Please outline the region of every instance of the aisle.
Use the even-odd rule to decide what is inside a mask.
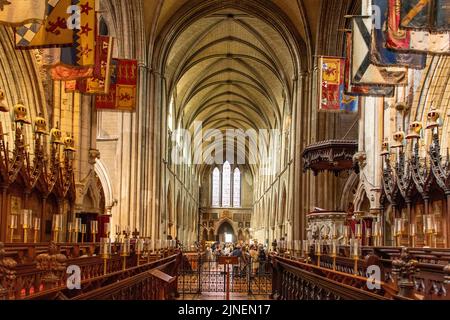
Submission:
[[[204,293],[202,294],[190,294],[180,295],[180,297],[176,300],[220,300],[225,301],[225,294],[223,293]],[[269,296],[267,295],[251,295],[240,293],[231,293],[230,296],[230,300],[236,300],[234,301],[243,300],[250,301],[265,300],[269,300]]]

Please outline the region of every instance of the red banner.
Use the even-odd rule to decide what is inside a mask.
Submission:
[[[100,95],[96,97],[96,105],[97,109],[109,109],[125,111],[134,111],[136,107],[136,100],[137,82],[138,68],[136,60],[113,59],[112,66],[110,91],[108,95]]]
[[[82,93],[89,94],[108,94],[110,86],[111,73],[111,66],[110,68],[112,54],[113,42],[112,37],[104,36],[97,36],[96,41],[95,60],[94,73],[92,77],[85,79],[77,81],[76,90]]]
[[[326,111],[340,111],[340,107],[342,99],[342,92],[344,81],[344,59],[337,57],[320,57],[319,62],[319,110]]]
[[[389,7],[388,24],[386,40],[386,47],[393,49],[400,50],[409,50],[410,46],[410,30],[400,29],[400,10],[401,0],[389,0]]]

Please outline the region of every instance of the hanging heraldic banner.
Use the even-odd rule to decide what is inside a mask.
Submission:
[[[111,63],[113,44],[113,38],[108,36],[97,36],[96,41],[95,65],[94,68],[93,76],[86,79],[74,80],[76,84],[74,85],[71,81],[66,82],[66,92],[73,91],[78,91],[85,94],[108,94],[109,92],[111,76]]]
[[[111,78],[109,94],[105,95],[96,95],[96,109],[105,109],[123,111],[135,111],[136,105],[137,78],[138,72],[137,60],[116,59],[112,59],[111,72]]]
[[[329,57],[323,56],[319,58],[319,111],[327,111],[335,112],[339,111],[348,112],[357,112],[358,106],[358,98],[354,96],[349,96],[345,94],[344,89],[345,63],[345,59],[341,57]]]
[[[80,4],[80,23],[81,29],[74,32],[71,46],[61,48],[61,52],[60,61],[50,67],[50,73],[54,81],[55,80],[64,81],[75,80],[92,77],[94,71],[95,59],[96,22],[95,0],[86,0],[84,3]]]
[[[389,0],[389,9],[388,26],[386,34],[386,47],[397,51],[420,52],[432,54],[450,54],[450,32],[437,32],[433,33],[428,30],[423,30],[405,29],[400,26],[401,20],[401,7],[403,2],[400,0]],[[444,5],[441,5],[441,16],[445,16]],[[450,4],[450,0],[445,0],[445,2]]]
[[[372,39],[371,33],[372,25],[372,17],[360,16],[352,17],[352,60],[351,65],[352,84],[379,85],[407,85],[407,73],[404,67],[384,67],[378,66],[372,63],[370,57],[370,51]]]
[[[432,0],[410,0],[406,1],[401,1],[401,8],[400,12],[401,16],[401,28],[427,29],[430,27],[430,19],[433,6]]]
[[[340,102],[342,99],[342,93],[341,86],[343,86],[344,76],[344,62],[342,58],[334,57],[320,57],[319,60],[319,110],[326,111],[340,111]]]
[[[38,22],[44,20],[47,2],[46,0],[11,0],[7,1],[3,0],[0,0],[0,24],[15,25],[36,21]]]
[[[386,47],[396,50],[409,50],[411,34],[410,36],[410,30],[400,29],[400,10],[401,0],[389,0],[389,7],[388,9],[389,13],[388,20],[388,24],[386,32]]]
[[[407,28],[425,31],[450,31],[450,0],[405,0],[400,2],[400,14],[401,20],[400,24],[401,28]]]
[[[33,22],[25,24],[16,28],[14,33],[15,39],[15,44],[17,49],[49,48],[54,47],[69,46],[73,44],[75,32],[77,31],[67,28],[67,21],[70,17],[72,13],[67,13],[67,8],[71,6],[73,3],[78,4],[78,1],[66,0],[52,0],[54,1],[49,1],[46,10],[46,16],[44,22]]]
[[[352,45],[352,32],[346,32],[346,52],[345,69],[345,73],[344,86],[346,95],[367,96],[375,96],[394,97],[394,86],[362,85],[355,85],[351,83],[351,67]]]
[[[387,28],[388,12],[389,12],[388,8],[389,0],[372,0],[372,5],[379,8],[381,14],[379,23],[380,21],[381,28],[373,28],[372,34],[371,55],[371,62],[380,66],[402,66],[415,69],[424,69],[426,62],[426,54],[422,53],[404,52],[396,51],[387,47],[386,48],[387,36],[386,32]]]

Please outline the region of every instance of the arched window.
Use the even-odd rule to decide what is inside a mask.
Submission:
[[[212,206],[215,207],[219,207],[220,205],[220,172],[218,168],[217,167],[213,170],[212,179]]]
[[[168,130],[173,131],[173,121],[174,97],[172,96],[169,103],[169,107],[168,111],[167,120]]]
[[[240,207],[241,205],[241,173],[238,167],[234,170],[233,177],[233,207]]]
[[[228,161],[226,161],[223,166],[222,181],[222,207],[230,207],[231,205],[231,167]]]

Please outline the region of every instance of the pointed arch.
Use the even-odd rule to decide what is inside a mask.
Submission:
[[[215,207],[219,207],[220,205],[220,170],[217,168],[219,167],[215,167],[212,173],[212,206]]]
[[[231,182],[231,167],[230,162],[226,161],[223,165],[222,172],[222,207],[230,207],[231,205],[231,187],[232,189]]]
[[[237,166],[234,170],[233,175],[233,207],[240,207],[241,205],[241,172],[239,168]]]

